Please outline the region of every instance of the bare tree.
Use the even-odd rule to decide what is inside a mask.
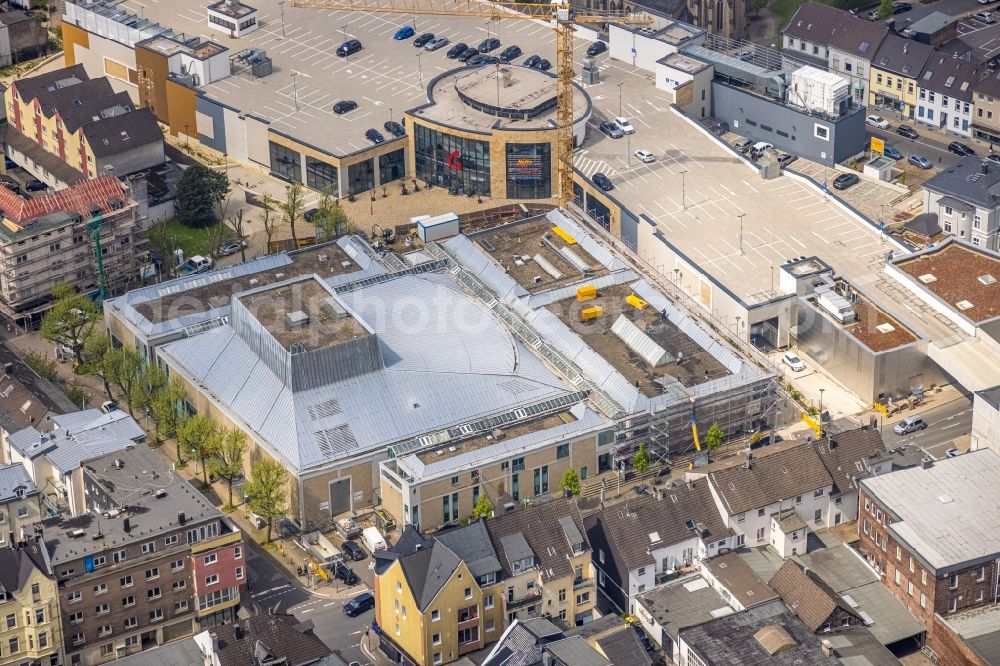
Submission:
[[[206,250],[213,259],[217,259],[219,255],[219,249],[222,245],[225,239],[227,227],[225,222],[227,213],[231,200],[231,195],[227,194],[224,200],[218,201],[219,214],[220,212],[219,223],[216,232],[211,235],[212,242],[212,246]]]
[[[265,248],[265,254],[270,254],[271,250],[271,243],[279,220],[273,216],[275,201],[267,194],[262,195],[262,204],[263,210],[261,218],[266,236],[266,240],[267,244]]]
[[[304,190],[300,183],[294,183],[286,188],[286,202],[280,206],[285,220],[290,226],[293,246],[298,248],[298,243],[296,231],[296,223],[298,219],[302,214],[304,210]]]
[[[237,235],[237,238],[240,242],[241,261],[246,262],[246,242],[244,236],[244,222],[243,215],[244,211],[241,207],[234,216],[230,218],[230,222]]]

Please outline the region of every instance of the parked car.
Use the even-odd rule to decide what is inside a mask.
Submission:
[[[229,256],[234,254],[246,246],[246,241],[243,241],[236,239],[224,243],[219,247],[218,254],[221,256]]]
[[[621,139],[624,135],[621,129],[613,122],[607,121],[600,124],[600,130],[612,139]]]
[[[880,116],[876,115],[870,115],[866,117],[865,123],[866,125],[876,127],[880,129],[886,130],[890,128],[889,122]]]
[[[750,149],[749,154],[751,159],[755,161],[758,160],[769,151],[773,149],[773,145],[768,142],[761,141],[754,144]]]
[[[480,53],[487,53],[495,50],[500,47],[501,43],[498,38],[486,38],[479,44],[478,49]]]
[[[927,425],[926,423],[920,415],[916,415],[905,418],[894,426],[893,430],[898,435],[904,435],[913,432],[926,429]]]
[[[18,165],[9,157],[5,155],[4,160],[5,168],[8,169],[16,168]]]
[[[511,60],[521,56],[524,53],[518,45],[512,45],[505,48],[499,56],[500,63],[510,63]]]
[[[642,162],[645,163],[650,163],[655,161],[655,157],[650,151],[641,149],[634,151],[634,156]]]
[[[907,162],[922,169],[931,169],[933,166],[931,162],[926,158],[918,154],[914,154],[909,157]]]
[[[607,51],[607,43],[599,40],[592,43],[588,48],[586,52],[587,56],[593,57],[598,55]]]
[[[478,50],[472,47],[469,47],[462,53],[456,59],[461,62],[466,63],[472,58],[479,54]]]
[[[117,403],[111,400],[108,400],[103,402],[101,406],[101,410],[104,414],[108,414],[115,411],[119,410]]]
[[[650,638],[639,624],[631,624],[632,627],[639,641],[647,652],[653,651],[655,647],[651,638]]]
[[[468,49],[468,45],[463,42],[459,42],[451,47],[446,54],[447,59],[457,59],[462,53]]]
[[[897,15],[912,10],[912,5],[908,3],[894,3],[892,9],[893,15]]]
[[[833,187],[838,190],[845,190],[858,183],[861,180],[857,174],[849,173],[838,175],[838,177],[833,181]]]
[[[20,193],[20,185],[12,177],[4,175],[0,175],[0,184],[16,193]]]
[[[978,4],[985,5],[991,4],[993,2],[997,0],[977,0]]]
[[[424,33],[419,36],[414,40],[413,45],[418,48],[421,48],[434,39],[435,35],[432,33]]]
[[[891,145],[885,144],[883,151],[883,156],[887,157],[894,160],[898,160],[904,157],[902,153]]]
[[[346,41],[337,48],[336,55],[340,57],[346,57],[363,49],[361,42],[356,39],[352,39]]]
[[[404,25],[398,29],[394,35],[394,40],[401,41],[406,40],[412,37],[415,33],[414,28],[410,25]]]
[[[948,146],[948,150],[954,154],[961,156],[975,155],[975,151],[967,145],[957,141],[953,141]]]
[[[360,581],[360,577],[352,570],[347,566],[341,562],[337,562],[334,566],[334,570],[333,573],[335,578],[341,581],[348,586],[352,586],[357,585]]]
[[[958,457],[963,453],[959,449],[955,448],[949,448],[946,452],[946,456],[949,458]]]
[[[785,153],[779,153],[777,160],[778,164],[783,168],[797,159],[797,156],[791,154]]]
[[[354,617],[366,611],[374,608],[375,604],[375,598],[371,592],[364,592],[345,604],[343,608],[344,613],[350,617]]]
[[[992,12],[986,11],[980,11],[975,14],[974,18],[979,21],[986,24],[993,24],[996,20]]]
[[[442,36],[437,36],[427,42],[424,48],[427,51],[435,51],[441,49],[449,43],[449,38]]]
[[[901,125],[896,129],[896,133],[901,136],[914,140],[918,139],[920,135],[918,133],[913,127],[906,125]]]
[[[25,184],[25,189],[29,192],[43,191],[49,188],[45,183],[38,179],[30,179]]]
[[[989,161],[998,164],[1000,164],[1000,154],[995,154],[991,153],[985,158]]]
[[[741,154],[746,154],[755,143],[753,139],[745,138],[738,141],[734,144],[734,148]]]
[[[534,69],[541,71],[547,71],[551,68],[551,64],[549,60],[543,58],[534,65]]]
[[[800,372],[805,370],[806,366],[796,354],[792,352],[785,352],[782,357],[782,362],[795,372]]]
[[[486,59],[485,55],[478,52],[466,61],[467,66],[478,66],[484,64]]]
[[[365,132],[365,138],[375,144],[382,144],[385,140],[384,136],[377,130],[373,128],[370,129]]]
[[[614,186],[612,182],[609,177],[602,173],[598,172],[593,175],[592,179],[595,184],[599,186],[602,190],[607,191],[614,189]]]
[[[621,130],[625,134],[631,134],[635,133],[635,129],[630,123],[628,119],[624,117],[615,117],[614,122]]]
[[[401,137],[405,135],[406,131],[404,127],[400,123],[393,121],[387,121],[384,125],[384,130],[396,137]]]
[[[342,551],[345,557],[355,561],[363,560],[367,557],[367,553],[357,544],[353,541],[345,541],[342,547]]]
[[[337,114],[344,114],[358,108],[358,102],[351,100],[341,100],[333,105],[333,112]]]
[[[541,61],[542,58],[538,55],[532,55],[525,59],[522,64],[525,67],[534,68],[537,63]]]

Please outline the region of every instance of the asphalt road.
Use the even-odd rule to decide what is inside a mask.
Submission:
[[[895,126],[901,123],[875,109],[874,113],[880,115],[894,125],[888,130],[882,130],[870,126],[866,127],[868,133],[884,140],[904,154],[904,159],[913,154],[919,154],[931,161],[935,168],[946,168],[959,161],[960,157],[948,151],[947,146],[950,141],[942,141],[935,136],[929,136],[928,130],[911,122],[910,126],[914,127],[920,135],[918,139],[912,140],[895,133]],[[972,146],[979,154],[983,153],[979,146]],[[957,136],[954,140],[960,140]]]
[[[263,612],[276,607],[279,612],[290,612],[301,621],[310,620],[314,623],[314,634],[347,663],[356,661],[365,666],[372,666],[372,662],[361,651],[359,643],[372,620],[374,611],[368,611],[356,617],[348,617],[343,612],[343,604],[369,588],[364,582],[352,588],[346,588],[338,581],[324,585],[313,591],[305,588],[306,579],[290,580],[285,570],[274,563],[269,555],[264,555],[257,544],[252,544],[247,555],[253,589],[253,603]],[[371,560],[367,560],[351,564],[364,579],[363,571]],[[300,552],[291,555],[295,561],[301,560]]]
[[[905,413],[886,421],[883,431],[883,439],[887,448],[892,448],[900,444],[912,443],[922,448],[927,454],[936,459],[944,458],[954,439],[967,435],[971,432],[972,414],[972,405],[970,399],[960,398],[949,403],[923,411]],[[902,436],[896,435],[891,428],[906,416],[921,414],[928,425],[927,429]],[[960,447],[963,449],[968,445],[964,444]]]

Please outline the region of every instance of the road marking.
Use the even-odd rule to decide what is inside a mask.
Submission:
[[[310,609],[306,609],[299,612],[302,614],[305,614],[311,612],[316,609],[308,608]]]

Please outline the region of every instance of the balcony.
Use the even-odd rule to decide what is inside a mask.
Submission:
[[[573,589],[578,590],[585,588],[593,587],[594,578],[579,578],[574,580]]]
[[[458,630],[461,631],[461,630],[478,626],[480,617],[478,606],[472,606],[458,611],[457,616]]]
[[[235,531],[223,534],[219,536],[199,542],[191,546],[191,553],[196,554],[229,545],[239,543],[242,539],[242,533],[237,528]]]
[[[658,586],[663,585],[682,576],[682,570],[675,570],[668,572],[663,572],[655,574],[655,585]]]
[[[534,590],[528,592],[524,597],[507,600],[506,607],[508,611],[514,610],[537,602],[541,599],[541,592],[538,590]]]

